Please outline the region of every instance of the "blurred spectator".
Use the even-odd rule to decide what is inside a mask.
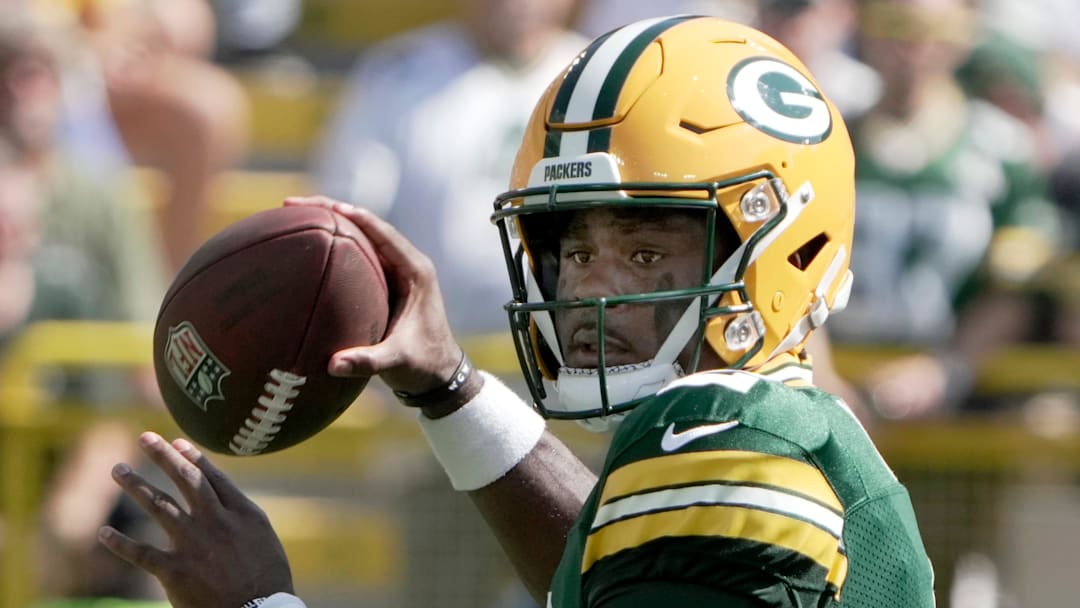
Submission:
[[[1053,79],[1049,63],[1068,59],[1060,50],[1015,35],[1022,29],[1004,24],[991,13],[988,20],[995,29],[983,38],[957,72],[959,80],[970,94],[1002,110],[1025,125],[1031,133],[1034,143],[1033,166],[1040,170],[1039,179],[1047,175],[1047,195],[1057,209],[1054,218],[1058,223],[1059,246],[1046,254],[1048,259],[1012,299],[1013,335],[1001,335],[999,343],[1022,341],[1079,345],[1072,328],[1077,320],[1076,301],[1077,248],[1080,243],[1080,149],[1080,122],[1070,128],[1047,113],[1048,99],[1061,92],[1067,78]],[[1016,245],[991,252],[999,259],[990,261],[999,266],[1004,264],[1001,258],[1015,254],[1026,244],[1022,241]],[[1034,191],[1043,187],[1041,181],[1031,180],[1028,187]],[[1076,147],[1069,153],[1068,146]]]
[[[564,28],[575,0],[459,0],[459,20],[438,23],[367,49],[352,72],[335,116],[329,123],[313,164],[319,192],[363,206],[385,217],[436,262],[453,328],[463,333],[506,332],[507,320],[501,307],[511,294],[503,272],[495,272],[491,264],[502,264],[500,244],[489,222],[494,194],[503,190],[533,102],[554,75],[584,47],[585,40]]]
[[[877,367],[861,383],[871,409],[888,420],[947,415],[981,406],[972,396],[978,367],[1004,347],[1030,338],[1039,313],[1032,306],[1031,289],[1037,276],[1058,256],[1064,237],[1059,209],[1050,201],[1045,171],[1053,154],[1040,130],[1040,92],[1028,59],[986,36],[975,4],[964,0],[860,0],[857,56],[880,74],[882,87],[878,103],[851,124],[856,156],[858,210],[852,268],[856,278],[848,309],[829,322],[834,341],[899,345],[917,352]],[[965,513],[966,529],[944,528],[927,545],[934,561],[939,597],[959,597],[978,585],[997,588],[996,567],[975,571],[968,568],[974,555],[993,554],[1000,522],[995,485],[976,497],[942,501],[941,488],[950,482],[949,474],[900,471],[915,498],[916,512],[932,521],[954,510]]]
[[[1075,111],[1080,102],[1080,37],[1076,36],[1076,24],[1080,22],[1080,4],[1074,0],[1032,0],[1021,2],[1014,0],[983,0],[984,19],[988,29],[998,33],[1001,37],[1015,42],[1015,46],[1040,56],[1039,74],[1045,102],[1043,121],[1048,124],[1049,139],[1057,150],[1068,150],[1080,144],[1080,115]]]
[[[1055,344],[1080,349],[1080,247],[1080,149],[1078,148],[1062,155],[1050,175],[1050,194],[1060,210],[1067,247],[1036,274],[1028,288],[1028,297],[1023,299],[1019,314],[1029,322],[1024,327],[1023,339],[1030,342]],[[1074,395],[1073,403],[1080,408],[1080,395]]]
[[[124,146],[134,164],[159,170],[166,179],[166,195],[159,217],[167,260],[174,271],[203,240],[204,221],[213,196],[214,177],[244,159],[248,142],[249,107],[247,97],[236,78],[209,60],[215,41],[215,17],[205,0],[72,0],[74,16],[88,36],[102,74],[108,105]]]
[[[1046,131],[1044,120],[1045,88],[1042,76],[1041,56],[1037,51],[1000,32],[988,32],[973,48],[971,53],[956,71],[958,82],[971,97],[988,102],[1024,124],[1033,136],[1035,145],[1033,161],[1039,167],[1045,169],[1053,164],[1059,152]]]
[[[33,304],[35,288],[35,279],[32,262],[32,255],[37,244],[39,231],[36,210],[32,202],[37,199],[36,183],[31,171],[12,162],[9,153],[0,149],[0,284],[3,288],[0,292],[0,347],[10,328],[20,327],[29,316]]]
[[[151,320],[164,289],[160,252],[152,239],[154,228],[120,185],[83,172],[64,155],[53,138],[61,110],[62,64],[70,32],[47,28],[26,11],[9,4],[0,9],[0,263],[0,353],[31,322],[54,319]],[[100,474],[100,463],[133,456],[128,440],[117,440],[118,427],[105,423],[92,426],[59,456],[43,515],[47,584],[54,593],[98,593],[114,589],[110,584],[131,579],[129,570],[108,571],[117,561],[100,559],[94,533],[117,503],[118,493]],[[114,397],[117,378],[68,376],[50,387],[56,395],[94,402]],[[138,389],[128,385],[127,395]]]
[[[1051,317],[1054,321],[1050,334],[1054,341],[1080,350],[1080,146],[1063,156],[1051,176],[1051,191],[1055,201],[1067,215],[1068,221],[1067,228],[1071,236],[1071,247],[1067,254],[1043,271],[1041,284],[1051,293],[1049,298],[1054,308]]]
[[[972,367],[994,347],[1015,336],[1015,288],[1029,280],[1052,256],[1058,240],[1057,213],[1047,199],[1032,134],[1024,124],[989,103],[968,99],[953,72],[968,56],[976,38],[976,16],[962,0],[867,0],[860,5],[859,56],[881,74],[883,89],[878,103],[853,124],[859,203],[853,268],[857,278],[849,307],[831,326],[835,340],[906,344],[929,352],[881,368],[868,379],[865,387],[873,405],[888,418],[920,415],[963,399],[972,386]]]
[[[56,130],[61,111],[62,69],[60,63],[66,55],[62,39],[71,32],[43,28],[22,10],[6,8],[0,31],[0,65],[5,82],[0,94],[0,150],[4,151],[8,175],[25,185],[17,189],[24,202],[19,206],[23,215],[34,218],[41,240],[35,263],[42,264],[56,260],[43,275],[48,279],[70,275],[83,282],[76,291],[87,306],[78,309],[78,316],[106,319],[152,319],[164,290],[163,266],[159,249],[153,239],[155,232],[135,189],[129,183],[101,180],[99,175],[87,173],[57,145]]]

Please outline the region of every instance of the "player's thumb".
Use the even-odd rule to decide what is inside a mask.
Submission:
[[[328,371],[332,376],[343,377],[370,377],[392,368],[399,363],[398,358],[393,350],[383,343],[378,345],[348,348],[337,352],[332,356],[328,365]]]

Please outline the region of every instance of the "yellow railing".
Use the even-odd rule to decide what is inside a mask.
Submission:
[[[43,456],[69,442],[96,420],[120,420],[131,427],[133,436],[140,429],[153,429],[171,436],[179,432],[164,411],[139,402],[94,409],[78,403],[54,403],[43,389],[51,367],[145,369],[151,362],[151,326],[139,324],[79,322],[48,322],[31,326],[0,358],[0,517],[4,523],[0,550],[0,608],[27,608],[35,599],[34,571],[38,514],[45,474]],[[291,556],[298,586],[346,583],[365,588],[383,589],[404,585],[403,520],[384,508],[264,491],[255,496],[271,516]],[[898,472],[909,470],[936,475],[1004,473],[1042,467],[1073,473],[1080,471],[1080,441],[1070,431],[1046,437],[1010,419],[1009,425],[985,417],[884,425],[873,430],[880,448]],[[373,463],[398,449],[422,449],[412,418],[380,396],[380,388],[373,384],[344,417],[318,436],[284,452],[246,459],[218,457],[219,464],[237,478],[302,478],[314,471],[344,479],[355,479]],[[1064,348],[1016,347],[995,357],[979,373],[979,388],[984,394],[1029,393],[1049,387],[1080,392],[1080,352]],[[512,378],[517,372],[516,358],[507,335],[493,335],[466,340],[464,345],[478,365]],[[903,352],[894,349],[839,347],[835,357],[840,370],[854,379]],[[556,432],[579,447],[603,449],[598,440],[570,425],[555,425]]]

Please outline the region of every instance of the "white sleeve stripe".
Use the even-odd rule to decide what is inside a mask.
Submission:
[[[772,489],[749,486],[718,484],[710,484],[663,490],[635,495],[613,501],[598,509],[592,525],[592,531],[615,521],[659,511],[695,506],[714,505],[738,506],[766,511],[790,517],[812,524],[839,539],[843,530],[843,517],[829,509],[809,499]]]

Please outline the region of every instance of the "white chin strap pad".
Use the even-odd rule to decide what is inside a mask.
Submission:
[[[654,394],[667,384],[683,375],[682,369],[677,363],[653,365],[653,360],[637,364],[606,368],[604,377],[607,391],[607,403],[616,405]],[[600,390],[600,375],[598,369],[564,368],[560,368],[556,387],[558,398],[557,410],[568,412],[581,412],[597,409],[603,402]]]

